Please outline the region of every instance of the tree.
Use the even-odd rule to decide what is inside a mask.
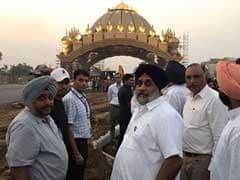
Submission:
[[[0,74],[7,74],[8,72],[8,67],[5,63],[1,68],[0,66]]]
[[[8,72],[9,72],[10,75],[15,76],[25,76],[29,75],[29,74],[33,69],[33,68],[25,63],[20,63],[16,65],[11,65],[11,66]]]

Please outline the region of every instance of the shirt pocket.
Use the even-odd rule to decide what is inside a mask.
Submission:
[[[208,126],[208,123],[205,111],[202,107],[202,109],[198,108],[200,109],[193,109],[192,112],[192,117],[190,121],[188,122],[190,126],[197,128],[199,128],[203,127]]]

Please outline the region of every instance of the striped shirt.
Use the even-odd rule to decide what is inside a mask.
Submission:
[[[74,138],[83,138],[87,139],[91,137],[91,133],[90,114],[90,109],[88,103],[84,94],[80,94],[78,91],[73,88],[69,91],[69,92],[63,99],[63,101],[65,109],[68,119],[68,124],[72,124],[73,128],[73,132]]]

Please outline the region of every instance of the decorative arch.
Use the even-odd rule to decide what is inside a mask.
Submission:
[[[88,26],[83,36],[78,29],[74,28],[62,38],[62,52],[56,56],[60,59],[62,65],[71,73],[76,66],[88,69],[93,65],[103,59],[110,57],[123,55],[135,57],[143,60],[148,63],[154,63],[163,66],[170,60],[180,61],[182,58],[178,51],[179,45],[179,40],[175,37],[175,33],[169,29],[161,34],[162,35],[157,35],[154,29],[142,16],[138,15],[136,11],[128,7],[125,3],[121,3],[114,8],[107,10],[109,11],[98,19],[91,28]]]

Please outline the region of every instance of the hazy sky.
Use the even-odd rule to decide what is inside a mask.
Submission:
[[[88,24],[92,25],[100,16],[107,12],[107,9],[115,6],[121,2],[120,0],[90,0],[86,1],[78,0],[38,0],[0,0],[0,50],[3,54],[3,59],[0,64],[15,64],[21,62],[25,62],[33,66],[43,63],[54,65],[56,58],[56,54],[59,53],[61,42],[61,37],[64,36],[66,31],[73,27],[79,28],[81,32],[84,32]],[[212,57],[236,57],[240,56],[240,0],[142,0],[124,0],[125,3],[135,8],[139,14],[143,16],[149,23],[154,25],[156,32],[160,34],[162,29],[172,28],[179,38],[185,32],[189,32],[190,36],[189,51],[189,56],[191,61],[205,61]],[[119,57],[114,60],[105,61],[107,66],[116,67],[119,63]]]

